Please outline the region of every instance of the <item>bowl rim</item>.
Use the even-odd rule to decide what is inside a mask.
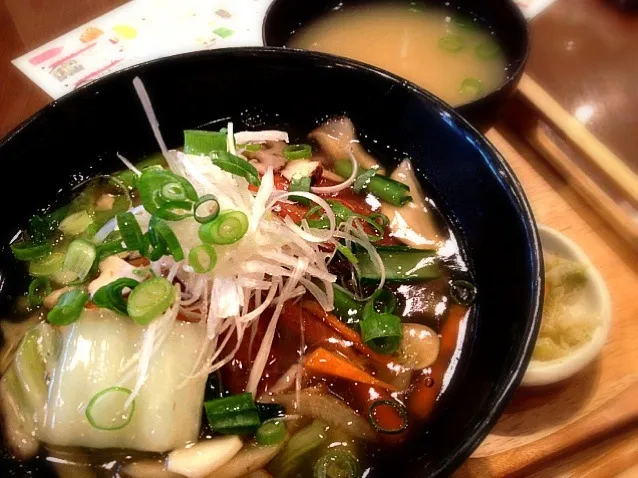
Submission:
[[[529,59],[531,47],[529,23],[520,8],[515,4],[513,0],[504,0],[503,4],[508,11],[513,15],[514,21],[518,23],[511,28],[522,27],[524,42],[523,46],[524,53],[517,68],[511,72],[499,86],[486,95],[471,101],[453,106],[447,105],[456,110],[473,107],[477,107],[490,102],[510,87],[517,84],[524,72],[525,67]],[[289,50],[313,52],[310,50],[282,46],[270,45],[267,41],[267,23],[274,7],[281,2],[287,0],[273,0],[269,5],[262,19],[262,27],[261,42],[263,47],[268,48],[284,48]],[[331,54],[325,54],[337,57],[350,60],[350,58]],[[396,74],[375,66],[374,68],[385,71],[393,75]]]
[[[50,103],[17,126],[0,141],[0,156],[4,147],[25,128],[53,109],[64,107],[67,102],[92,91],[96,95],[100,87],[136,72],[142,77],[145,70],[158,64],[176,62],[201,57],[208,58],[229,55],[239,55],[264,61],[271,57],[288,57],[293,61],[298,58],[364,71],[409,91],[444,112],[473,137],[475,146],[489,152],[491,164],[501,169],[493,171],[509,189],[512,202],[521,212],[530,247],[529,261],[532,273],[531,283],[524,286],[532,288],[528,313],[524,320],[531,326],[518,348],[510,354],[512,366],[503,372],[500,389],[491,401],[491,406],[477,424],[468,432],[468,436],[447,454],[429,476],[438,476],[450,474],[468,458],[494,426],[520,384],[532,353],[540,325],[543,297],[544,272],[539,234],[530,204],[518,179],[499,151],[471,124],[453,108],[426,90],[392,73],[355,60],[312,51],[288,49],[281,47],[252,47],[224,48],[184,53],[152,60],[131,66],[90,82]]]
[[[602,276],[591,260],[581,247],[566,235],[544,224],[539,224],[538,227],[542,243],[544,237],[548,237],[551,241],[556,241],[568,251],[567,255],[586,265],[586,274],[595,290],[599,300],[600,316],[600,322],[595,329],[591,339],[566,356],[545,362],[531,359],[529,363],[521,384],[526,387],[533,387],[553,384],[569,378],[585,368],[595,360],[606,344],[612,321],[612,308],[609,290]],[[549,252],[553,249],[546,245],[543,249],[544,253]]]

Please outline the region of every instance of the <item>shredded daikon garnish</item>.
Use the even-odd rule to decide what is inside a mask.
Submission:
[[[311,188],[311,192],[286,192],[275,189],[273,170],[269,168],[261,178],[261,183],[256,193],[250,190],[247,180],[223,170],[213,163],[209,156],[186,154],[180,151],[168,150],[162,138],[158,122],[143,84],[137,77],[134,84],[154,134],[171,170],[189,181],[200,195],[213,194],[222,210],[242,211],[249,219],[249,228],[241,239],[230,245],[216,246],[217,264],[211,272],[199,274],[186,264],[178,263],[168,256],[152,263],[151,268],[155,274],[161,274],[184,285],[173,307],[148,327],[139,355],[135,360],[137,379],[129,400],[133,400],[144,382],[149,361],[167,335],[168,325],[173,323],[180,311],[188,320],[198,320],[202,331],[202,345],[189,376],[184,377],[184,383],[191,377],[212,373],[231,361],[242,342],[246,329],[250,328],[251,349],[260,315],[270,307],[274,309],[250,372],[246,390],[255,394],[269,356],[279,317],[286,301],[296,299],[309,292],[326,311],[333,309],[333,287],[336,278],[327,267],[334,254],[321,249],[325,244],[333,244],[342,238],[348,244],[358,244],[366,250],[380,270],[382,288],[386,277],[381,259],[364,231],[350,220],[339,225],[331,206],[316,193],[332,193],[349,187],[357,177],[358,164],[352,153],[353,171],[349,179],[336,186]],[[282,218],[272,211],[282,202],[286,202],[290,196],[302,197],[320,206],[329,223],[328,229],[310,228],[306,219],[297,224],[289,217]],[[236,142],[241,144],[288,140],[288,134],[281,131],[233,132],[233,123],[228,123],[227,151],[237,155]],[[198,233],[200,225],[192,216],[170,224],[187,258],[191,249],[202,243]],[[115,229],[117,223],[111,222],[97,234],[102,240]],[[140,213],[138,221],[143,231],[148,229],[149,215]],[[232,351],[225,349],[234,335],[235,341]],[[130,364],[127,376],[134,371]],[[297,389],[301,375],[297,374]]]

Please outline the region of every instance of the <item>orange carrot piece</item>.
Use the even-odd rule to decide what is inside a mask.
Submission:
[[[440,334],[442,338],[438,357],[434,364],[430,367],[430,374],[422,373],[413,383],[413,389],[408,398],[407,407],[410,416],[418,420],[423,420],[430,416],[433,410],[435,403],[440,391],[443,377],[448,367],[456,349],[460,324],[469,312],[468,308],[455,304],[450,307],[448,316],[442,326]]]
[[[368,373],[345,359],[338,356],[321,347],[319,347],[312,352],[304,361],[304,365],[307,369],[317,373],[341,378],[361,383],[378,386],[389,390],[396,391],[396,387],[377,379]]]
[[[373,351],[362,341],[360,335],[338,319],[335,315],[324,310],[318,302],[310,301],[304,301],[301,305],[315,316],[319,318],[327,325],[338,333],[347,340],[352,342],[355,348],[372,360],[385,367],[393,361],[392,357],[383,355]]]

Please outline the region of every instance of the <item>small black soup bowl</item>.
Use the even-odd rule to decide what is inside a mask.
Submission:
[[[456,10],[468,17],[475,18],[487,27],[492,33],[505,54],[507,69],[506,78],[499,88],[481,98],[456,107],[457,111],[478,129],[485,130],[496,120],[501,106],[515,91],[527,60],[529,45],[529,35],[527,23],[520,10],[511,0],[486,0],[479,2],[472,0],[427,0],[420,2],[414,2],[407,0],[398,0],[391,3],[442,5],[447,10]],[[316,0],[310,1],[288,0],[274,0],[267,12],[263,24],[263,41],[266,46],[285,46],[293,33],[303,26],[326,13],[354,5],[378,3],[389,3],[389,0]]]
[[[44,108],[0,142],[0,160],[7,178],[24,182],[24,194],[8,187],[0,189],[0,201],[6,205],[1,233],[0,276],[2,299],[24,292],[20,265],[13,260],[8,244],[33,214],[51,207],[56,200],[63,200],[70,188],[92,176],[121,169],[116,153],[135,159],[159,150],[131,81],[138,75],[146,86],[168,148],[181,146],[184,129],[201,128],[218,129],[231,119],[239,129],[286,129],[298,139],[327,118],[347,114],[357,127],[364,146],[390,166],[407,157],[412,158],[418,174],[453,225],[478,289],[477,302],[461,336],[462,350],[453,379],[443,393],[429,422],[404,448],[392,452],[392,464],[381,463],[371,474],[375,476],[394,476],[441,476],[449,474],[471,454],[495,423],[517,387],[528,364],[539,324],[542,301],[542,269],[539,240],[532,214],[519,183],[499,153],[457,113],[430,94],[390,74],[350,60],[315,53],[265,48],[243,48],[186,54],[146,63],[120,72],[86,86]],[[45,461],[16,464],[0,446],[0,469],[10,476],[52,476]]]

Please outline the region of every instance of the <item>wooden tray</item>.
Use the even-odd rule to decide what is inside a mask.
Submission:
[[[578,420],[600,410],[607,410],[606,418],[613,421],[632,414],[638,416],[638,398],[623,409],[606,409],[604,405],[620,393],[638,383],[638,253],[627,245],[588,204],[583,201],[563,178],[540,157],[502,124],[488,133],[488,137],[503,154],[522,183],[538,222],[556,228],[576,241],[589,256],[607,283],[612,298],[613,320],[609,338],[601,356],[596,362],[573,378],[557,385],[533,389],[520,389],[499,422],[476,452],[457,473],[457,477],[488,477],[536,474],[540,476],[612,476],[638,462],[638,430],[627,424],[625,433],[614,429],[608,442],[589,447],[584,446],[597,424],[587,425],[574,437],[570,431]],[[550,463],[545,460],[547,453],[569,442],[573,448]]]

